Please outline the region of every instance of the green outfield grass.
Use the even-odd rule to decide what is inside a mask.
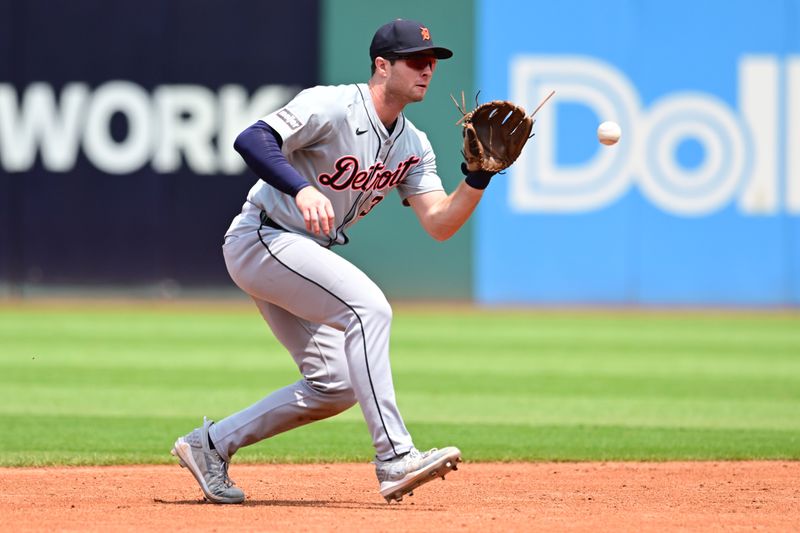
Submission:
[[[459,445],[467,460],[559,460],[800,459],[800,313],[622,312],[445,310],[429,311],[397,306],[393,331],[392,361],[399,404],[418,447]],[[59,306],[5,304],[0,311],[0,465],[166,463],[173,460],[168,453],[174,439],[196,426],[204,415],[218,419],[252,403],[270,391],[298,379],[296,368],[251,305],[121,305]],[[239,451],[238,462],[287,462],[368,461],[372,456],[371,443],[358,407],[331,419],[301,428]]]

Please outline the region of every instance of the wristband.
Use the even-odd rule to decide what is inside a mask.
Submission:
[[[468,171],[465,163],[461,163],[461,167],[462,173],[466,174],[465,182],[471,187],[480,190],[484,190],[489,184],[491,179],[495,174],[496,172],[479,170],[477,171]]]

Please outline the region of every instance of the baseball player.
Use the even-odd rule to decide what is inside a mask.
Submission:
[[[301,91],[288,105],[264,117],[239,135],[234,146],[260,180],[251,189],[239,215],[235,217],[225,237],[223,251],[229,273],[238,286],[252,297],[267,324],[293,357],[303,377],[299,381],[273,392],[253,405],[214,423],[206,419],[201,427],[176,440],[172,453],[195,477],[209,501],[219,503],[242,503],[245,494],[228,478],[228,464],[238,449],[313,421],[331,417],[358,403],[368,426],[376,453],[374,463],[382,497],[399,501],[419,485],[456,469],[462,453],[455,447],[417,451],[396,404],[389,357],[389,337],[393,311],[380,289],[359,269],[330,249],[348,242],[347,230],[365,216],[394,189],[413,211],[426,231],[437,240],[445,240],[457,232],[475,209],[493,172],[471,171],[453,193],[447,194],[437,173],[434,153],[426,135],[415,127],[402,112],[407,104],[423,100],[439,61],[453,56],[450,49],[434,46],[429,28],[415,21],[397,19],[377,29],[370,47],[372,76],[367,84],[320,86]]]

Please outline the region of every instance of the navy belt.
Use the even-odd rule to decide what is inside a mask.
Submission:
[[[260,218],[262,226],[266,226],[282,231],[288,231],[272,219],[269,216],[265,210],[262,210],[260,214]]]

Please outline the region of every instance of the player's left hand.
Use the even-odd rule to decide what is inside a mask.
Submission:
[[[335,227],[335,219],[333,207],[329,199],[312,186],[307,186],[300,190],[295,197],[295,201],[298,208],[303,216],[307,230],[316,234],[320,234],[320,230],[326,235],[330,235],[331,229]]]

